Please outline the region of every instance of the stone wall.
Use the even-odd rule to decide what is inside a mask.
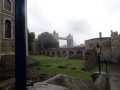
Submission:
[[[76,58],[74,57],[78,58],[77,57],[79,58],[77,59],[84,58],[84,47],[78,47],[74,48],[60,48],[46,49],[42,49],[37,52],[41,55],[46,55],[55,57],[59,57],[70,58]]]
[[[2,78],[6,78],[10,76],[14,76],[15,64],[15,56],[13,55],[3,55],[1,58],[0,63],[1,61],[0,66],[0,71],[1,75],[0,73],[0,80]],[[29,56],[27,56],[26,59],[27,67],[33,67],[39,64],[38,63],[38,62],[31,57]],[[22,65],[21,64],[21,66],[22,66]]]
[[[104,39],[101,35],[100,38],[96,38],[87,40],[85,42],[85,52],[87,50],[91,50],[95,48],[93,47],[95,47],[97,43],[101,46],[101,60],[111,60],[115,62],[119,62],[118,61],[120,62],[120,34],[117,33],[119,32],[115,32],[111,31],[111,37],[104,37]]]
[[[10,54],[14,52],[15,50],[15,44],[14,46],[15,42],[14,44],[15,38],[14,40],[15,34],[15,2],[12,0],[11,0],[12,10],[10,11],[4,10],[3,7],[3,0],[0,0],[0,28],[1,40],[0,38],[1,42],[0,45],[1,43],[1,48],[0,46],[1,50],[1,53]],[[5,31],[4,33],[5,28],[4,24],[5,26],[5,20],[10,20],[11,22],[11,38],[5,38],[4,36],[5,34],[4,35]]]
[[[112,48],[111,46],[112,50],[112,60],[116,61],[120,59],[120,35],[118,35],[118,32],[112,32],[111,30],[111,42]]]
[[[105,38],[96,38],[88,40],[85,40],[85,51],[88,50],[94,50],[94,49],[97,44],[98,42],[101,47],[101,60],[110,60],[111,58],[112,53],[111,50],[111,38],[107,37]]]
[[[85,53],[85,63],[83,68],[82,69],[82,70],[87,71],[88,71],[97,63],[96,56],[97,56],[94,50],[86,50]]]

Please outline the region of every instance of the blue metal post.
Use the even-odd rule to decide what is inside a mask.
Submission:
[[[99,70],[99,74],[101,74],[101,70],[100,59],[100,53],[98,53],[98,60]]]
[[[101,51],[99,51],[98,53],[97,51],[97,56],[99,68],[99,74],[101,74],[101,70],[100,59],[100,55]],[[97,42],[96,48],[100,50],[101,48]]]
[[[16,84],[15,89],[18,90],[25,90],[26,88],[26,46],[25,31],[25,0],[15,0],[15,72]]]

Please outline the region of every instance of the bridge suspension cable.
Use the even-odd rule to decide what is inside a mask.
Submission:
[[[73,46],[77,46],[75,42],[74,41],[73,39]]]

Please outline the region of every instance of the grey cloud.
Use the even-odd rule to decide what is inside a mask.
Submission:
[[[68,20],[67,25],[67,27],[69,31],[73,36],[74,42],[79,45],[80,44],[84,43],[84,39],[85,40],[89,39],[86,37],[90,36],[88,37],[92,37],[93,33],[94,34],[93,30],[92,30],[90,25],[88,21],[84,19],[80,20],[72,19],[70,20]]]
[[[42,11],[37,12],[39,11],[31,9],[29,13],[28,12],[29,16],[28,14],[28,19],[29,23],[28,21],[28,26],[30,29],[30,31],[37,32],[38,32],[37,35],[45,31],[47,31],[54,28],[51,27],[53,26],[51,22],[40,12]],[[34,30],[33,31],[33,29],[34,29]]]
[[[43,12],[42,7],[41,9],[37,0],[36,2],[38,3],[36,3],[31,0],[28,2],[28,9],[27,7],[28,11],[27,9],[28,13],[28,26],[30,30],[30,31],[37,32],[37,35],[45,31],[47,31],[51,29],[52,29],[52,24],[44,14],[44,10]],[[35,4],[37,5],[32,5]]]
[[[68,22],[68,26],[71,31],[78,33],[79,32],[80,33],[84,33],[82,34],[89,32],[87,31],[91,30],[89,23],[85,20],[73,20],[75,19],[71,20]]]

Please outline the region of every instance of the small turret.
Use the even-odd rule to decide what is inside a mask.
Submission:
[[[53,36],[56,40],[57,42],[59,40],[59,36],[58,33],[56,33],[55,29],[53,32]]]
[[[53,35],[57,34],[56,33],[55,29],[53,32]]]
[[[119,35],[117,31],[113,32],[111,29],[111,38],[115,37],[119,37],[117,36]]]

